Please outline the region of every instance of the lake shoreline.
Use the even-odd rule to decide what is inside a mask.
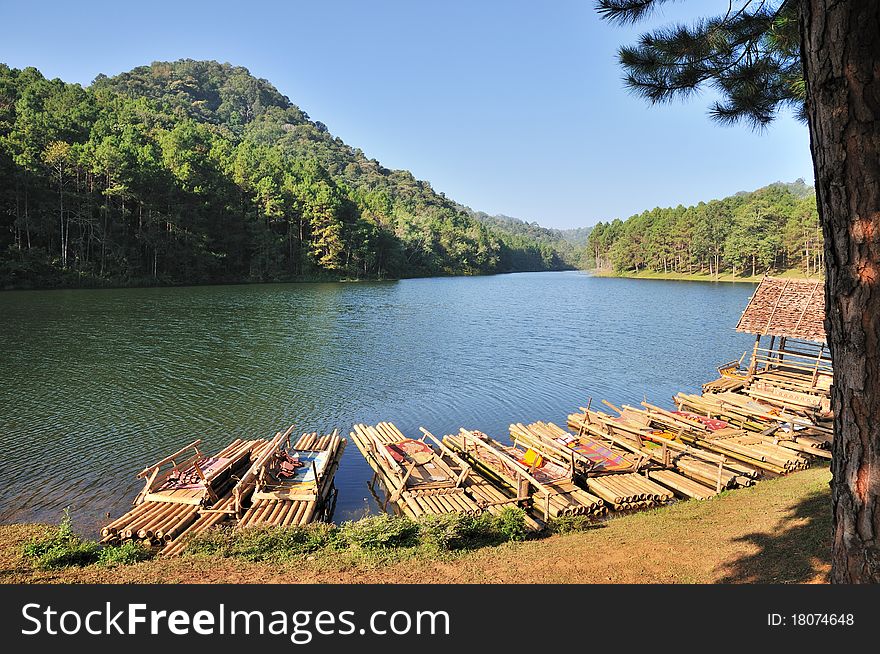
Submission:
[[[729,283],[744,283],[757,284],[763,279],[765,275],[745,276],[735,276],[730,273],[726,273],[718,276],[699,273],[683,273],[635,272],[619,273],[611,271],[594,269],[586,272],[595,277],[646,280],[708,282]],[[768,275],[768,276],[807,280],[822,280],[824,276],[815,275],[809,276],[797,270],[788,270]]]
[[[589,271],[571,267],[545,270],[518,270],[487,272],[439,274],[392,277],[350,277],[322,275],[273,280],[215,280],[199,282],[164,283],[147,280],[132,280],[128,282],[104,281],[88,277],[86,283],[72,284],[31,284],[17,285],[7,284],[0,287],[0,293],[28,291],[79,290],[115,290],[161,288],[192,288],[216,286],[252,286],[278,284],[299,284],[397,282],[410,279],[435,279],[485,277],[525,273],[564,272],[589,272]]]
[[[304,554],[253,561],[237,556],[204,553],[109,566],[96,564],[41,570],[22,554],[24,546],[45,532],[45,525],[30,523],[0,525],[0,583],[181,583],[197,578],[204,583],[411,583],[413,564],[418,564],[420,583],[828,583],[831,517],[828,484],[830,472],[822,465],[748,487],[726,492],[713,499],[682,501],[665,507],[614,517],[585,530],[461,550],[434,552],[421,548],[367,549],[356,547]],[[706,528],[694,530],[695,523]]]

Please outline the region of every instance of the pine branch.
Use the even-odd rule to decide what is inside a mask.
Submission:
[[[603,19],[620,24],[628,24],[637,22],[649,16],[658,6],[670,0],[598,0],[596,4],[596,9]]]
[[[689,97],[705,85],[715,87],[724,97],[710,107],[710,116],[722,122],[744,121],[759,129],[774,120],[780,106],[792,107],[799,116],[803,114],[804,87],[799,54],[797,0],[746,0],[735,12],[731,0],[725,15],[698,20],[690,25],[677,24],[643,34],[637,44],[619,49],[619,59],[626,73],[624,81],[628,89],[655,103],[666,102],[678,97]],[[656,0],[600,0],[600,12],[604,17],[621,22],[633,22],[645,17],[657,4]]]

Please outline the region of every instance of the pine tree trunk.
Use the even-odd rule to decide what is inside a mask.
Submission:
[[[880,87],[880,1],[866,0],[833,3],[829,0],[801,0],[802,55],[807,86],[807,107],[819,213],[825,239],[826,289],[826,330],[835,370],[832,402],[835,418],[832,471],[833,541],[831,581],[838,583],[880,582]]]
[[[62,239],[61,244],[62,248],[61,252],[62,258],[62,266],[65,270],[67,267],[67,234],[69,227],[66,225],[64,217],[64,206],[63,179],[59,186],[60,208],[61,232]]]

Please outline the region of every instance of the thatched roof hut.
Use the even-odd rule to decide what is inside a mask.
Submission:
[[[744,311],[736,327],[737,331],[751,333],[760,336],[773,336],[811,341],[823,344],[827,342],[824,326],[825,306],[823,281],[765,277],[756,289]]]

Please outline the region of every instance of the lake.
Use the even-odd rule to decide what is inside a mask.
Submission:
[[[716,365],[740,357],[751,345],[753,337],[733,331],[754,285],[599,278],[577,272],[402,280],[394,282],[253,285],[140,289],[0,292],[0,448],[0,522],[57,521],[68,505],[78,530],[92,533],[109,513],[115,517],[125,511],[143,483],[133,478],[140,469],[200,436],[210,453],[235,438],[270,437],[293,422],[302,431],[339,429],[346,437],[353,422],[391,421],[412,437],[422,425],[439,437],[465,426],[507,439],[510,422],[551,421],[564,426],[567,414],[588,401],[637,404],[644,399],[667,407],[677,390],[696,391],[716,374]],[[336,478],[339,494],[336,522],[380,510],[367,486],[372,471],[350,442]]]

